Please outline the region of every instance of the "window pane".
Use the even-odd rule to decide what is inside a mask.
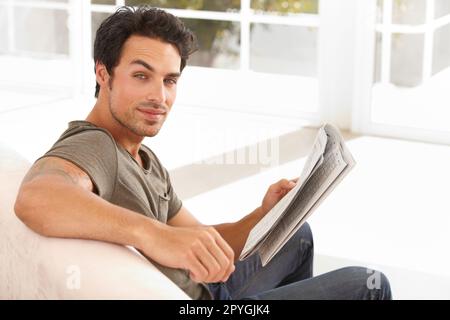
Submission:
[[[240,61],[239,56],[240,52],[240,24],[236,22],[207,20],[201,19],[181,19],[189,29],[193,31],[197,38],[200,49],[189,58],[188,65],[195,66],[210,67],[232,69],[238,69],[240,65]]]
[[[317,76],[317,28],[309,27],[262,24],[252,24],[250,48],[250,68],[255,71],[313,77]]]
[[[281,14],[299,13],[303,13],[318,14],[318,0],[251,0],[251,8],[257,11],[267,12]]]
[[[383,21],[383,0],[377,0],[377,9],[376,22],[378,23],[382,23]]]
[[[395,24],[409,24],[414,25],[426,23],[425,22],[426,4],[426,0],[393,0],[392,3],[392,22]]]
[[[92,28],[91,39],[92,40],[91,47],[91,51],[93,56],[93,50],[95,39],[96,34],[97,30],[100,26],[100,25],[105,19],[111,15],[110,13],[96,12],[92,12],[91,19]]]
[[[197,10],[220,11],[240,11],[240,0],[193,0],[195,1],[184,0],[126,0],[125,3],[127,5],[133,6],[141,4],[148,4],[155,7],[166,8],[188,9]]]
[[[373,87],[372,96],[371,122],[420,129],[450,131],[448,118],[449,114],[448,102],[450,99],[448,87],[450,76],[450,24],[434,30],[433,43],[432,77],[423,82],[424,34],[392,34],[391,49],[391,57],[390,82],[395,85],[379,83],[379,72],[381,65],[379,60],[381,49],[381,37],[377,34],[375,53],[376,64],[375,69],[375,83]],[[393,0],[394,7],[393,18],[394,23],[418,24],[425,23],[426,5],[427,1]],[[435,18],[439,17],[449,13],[450,1],[446,0],[435,0]]]
[[[435,18],[438,18],[448,14],[450,14],[450,1],[448,0],[435,0]]]
[[[8,30],[7,11],[7,7],[5,6],[0,6],[0,54],[5,53],[7,53],[8,49]]]
[[[423,34],[394,34],[392,36],[391,68],[391,82],[396,85],[406,87],[413,87],[419,85],[422,81],[423,50],[424,46],[424,38]]]
[[[209,67],[229,69],[238,69],[240,65],[240,61],[239,56],[240,52],[240,32],[239,23],[233,22],[208,20],[202,19],[181,19],[187,27],[195,33],[199,45],[199,49],[191,55],[188,61],[188,65],[193,66]],[[96,31],[100,25],[110,14],[108,13],[92,12],[92,48],[94,43]]]
[[[433,62],[432,74],[435,74],[449,67],[450,65],[450,25],[448,24],[436,30],[434,34]]]
[[[377,83],[381,81],[381,67],[382,63],[381,59],[382,47],[382,35],[380,32],[376,32],[375,39],[375,51],[374,58],[375,56],[374,63],[374,80],[373,78],[374,83]]]
[[[14,10],[14,22],[15,42],[16,50],[41,54],[63,54],[68,55],[69,51],[69,32],[67,24],[68,20],[68,13],[64,10],[57,10],[36,8],[24,7],[16,7]],[[31,32],[34,30],[39,32]],[[35,29],[38,25],[38,30]]]

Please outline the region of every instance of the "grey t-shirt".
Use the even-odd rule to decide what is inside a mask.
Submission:
[[[67,129],[47,153],[43,157],[52,156],[62,158],[75,164],[88,174],[94,185],[95,192],[104,199],[112,203],[165,223],[169,220],[178,212],[182,205],[181,201],[177,196],[172,187],[168,171],[164,168],[154,153],[146,145],[141,145],[139,153],[143,162],[143,167],[133,158],[129,152],[117,143],[109,132],[86,121],[71,121]],[[192,281],[185,270],[169,268],[152,261],[154,265],[158,268],[193,299],[210,299],[211,295],[204,284],[198,284]]]

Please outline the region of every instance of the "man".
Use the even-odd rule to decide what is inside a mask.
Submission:
[[[89,239],[134,246],[193,299],[335,299],[390,299],[389,284],[383,274],[378,288],[369,289],[367,285],[368,274],[364,268],[345,268],[312,279],[313,245],[312,235],[307,223],[300,229],[269,264],[263,269],[257,254],[244,261],[235,261],[239,256],[251,229],[297,182],[284,179],[270,186],[260,206],[238,222],[213,226],[204,226],[183,206],[172,187],[168,172],[149,148],[141,144],[144,137],[153,137],[159,132],[175,100],[177,83],[188,57],[195,47],[194,35],[176,17],[164,11],[147,7],[135,9],[123,7],[104,21],[97,32],[94,48],[97,102],[85,121],[73,121],[52,148],[32,166],[21,185],[15,206],[16,215],[33,230],[45,236]]]

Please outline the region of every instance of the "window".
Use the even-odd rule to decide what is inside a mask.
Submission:
[[[92,36],[105,17],[114,11],[117,5],[125,4],[129,5],[148,4],[152,6],[165,8],[170,12],[181,18],[185,23],[198,36],[199,50],[191,56],[180,83],[177,103],[186,107],[210,111],[214,109],[262,115],[271,115],[288,120],[303,119],[317,122],[318,116],[317,45],[319,20],[318,16],[319,0],[230,0],[226,1],[212,0],[187,1],[173,0],[139,1],[110,1],[92,0]]]
[[[119,6],[145,3],[165,8],[183,20],[198,36],[200,48],[191,58],[180,82],[177,103],[180,107],[196,112],[227,112],[266,117],[272,121],[315,125],[321,122],[330,121],[358,132],[449,143],[450,131],[448,104],[450,92],[447,88],[450,78],[450,0],[373,0],[369,1],[301,0],[198,0],[194,1],[174,0],[93,0],[89,1],[69,0],[0,0],[0,68],[5,71],[0,74],[0,85],[37,88],[65,95],[84,93],[93,97],[95,85],[92,45],[98,25]]]
[[[15,1],[3,0],[0,4],[0,62],[3,71],[0,82],[4,84],[25,86],[29,85],[42,87],[67,88],[72,85],[72,67],[70,63],[71,55],[71,40],[69,27],[70,6],[68,0],[27,1],[19,0]],[[31,32],[37,28],[39,28],[39,32]]]
[[[366,130],[371,132],[438,142],[450,143],[450,111],[449,107],[450,95],[448,88],[450,81],[450,2],[446,0],[378,0],[375,43],[375,67],[370,110],[367,114]]]
[[[178,105],[201,110],[217,110],[276,117],[297,123],[300,118],[310,123],[318,120],[318,52],[319,0],[202,0],[194,1],[172,0],[141,1],[121,0],[95,0],[89,1],[67,0],[0,0],[0,67],[5,70],[0,77],[0,85],[35,88],[57,94],[70,95],[82,93],[93,95],[95,84],[92,46],[96,30],[101,22],[121,5],[135,5],[145,3],[164,8],[181,18],[198,36],[200,48],[191,58],[182,78],[177,101]]]

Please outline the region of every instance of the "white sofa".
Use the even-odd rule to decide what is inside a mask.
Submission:
[[[12,150],[0,145],[0,299],[189,299],[189,297],[133,248],[95,241],[74,239],[47,238],[39,235],[27,228],[14,214],[13,206],[20,183],[30,165],[26,160]]]

